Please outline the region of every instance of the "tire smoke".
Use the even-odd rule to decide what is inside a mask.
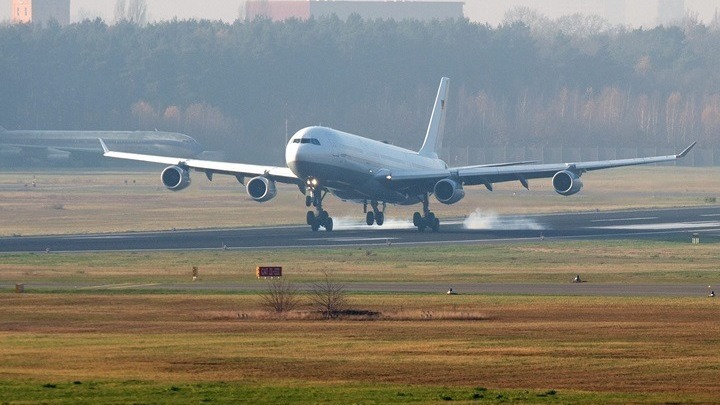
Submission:
[[[464,229],[479,230],[542,230],[545,228],[533,220],[529,218],[515,216],[509,217],[500,216],[492,212],[485,212],[480,209],[477,209],[467,217],[463,222]]]

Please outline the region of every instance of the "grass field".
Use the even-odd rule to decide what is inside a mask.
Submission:
[[[454,283],[562,283],[579,273],[591,283],[667,283],[717,286],[720,275],[718,243],[691,245],[686,241],[539,242],[522,244],[423,248],[396,247],[320,250],[167,252],[155,253],[0,254],[0,304],[0,403],[340,403],[716,403],[720,395],[718,352],[720,345],[719,301],[703,296],[684,298],[644,297],[560,297],[376,293],[360,292],[348,294],[349,309],[379,314],[373,317],[345,317],[325,321],[307,304],[285,317],[270,315],[255,292],[231,293],[211,290],[190,291],[192,266],[199,267],[200,285],[265,284],[254,277],[255,265],[281,264],[289,281],[306,284],[321,279],[327,269],[339,283],[408,281],[438,285],[441,292]],[[158,173],[105,173],[81,174],[67,172],[54,174],[0,173],[0,234],[11,235],[301,223],[305,208],[297,190],[283,187],[277,199],[263,206],[248,200],[242,188],[226,179],[211,183],[196,174],[192,188],[176,194],[159,189]],[[434,207],[443,216],[464,216],[479,207],[500,213],[516,213],[707,204],[720,187],[719,170],[662,167],[593,173],[584,178],[587,190],[571,199],[555,196],[548,182],[533,182],[531,193],[507,184],[492,193],[474,189],[460,205]],[[360,217],[358,206],[327,199],[332,215]],[[177,289],[140,290],[131,284],[179,284]],[[391,214],[409,218],[410,209],[389,207]],[[14,283],[26,283],[26,294],[13,293]]]
[[[255,268],[259,265],[279,265],[285,267],[285,275],[299,282],[318,280],[326,269],[345,282],[383,282],[462,283],[515,282],[564,283],[580,272],[587,279],[597,283],[693,283],[712,284],[720,280],[720,270],[718,244],[710,243],[691,245],[689,241],[677,242],[647,241],[573,241],[569,242],[545,242],[502,245],[423,247],[401,247],[361,248],[261,251],[226,251],[83,253],[77,254],[0,254],[0,280],[9,283],[79,283],[84,284],[135,283],[189,283],[193,265],[198,267],[203,281],[209,283],[250,282],[255,280]]]
[[[604,403],[713,402],[719,397],[717,351],[720,340],[716,301],[708,299],[511,297],[410,295],[400,296],[357,295],[349,297],[353,308],[379,311],[387,315],[379,320],[276,319],[262,314],[257,296],[229,296],[66,294],[0,294],[0,305],[14,310],[4,314],[0,336],[0,396],[5,403],[143,402],[349,403],[440,402],[444,400],[501,402]]]
[[[192,293],[188,289],[145,291],[126,287],[127,283],[188,283],[193,265],[200,269],[200,284],[266,283],[254,278],[254,265],[270,260],[284,266],[289,281],[305,283],[321,279],[326,268],[344,284],[362,281],[401,282],[411,280],[445,287],[454,282],[567,282],[579,269],[592,282],[625,283],[716,283],[719,279],[717,244],[691,246],[686,242],[605,242],[446,247],[434,249],[399,248],[237,252],[34,254],[0,256],[0,284],[27,283],[27,293],[0,292],[0,329],[0,402],[11,403],[231,403],[405,403],[470,402],[507,403],[710,403],[719,397],[717,351],[720,344],[719,302],[700,294],[696,298],[566,297],[351,293],[349,309],[379,313],[376,317],[349,317],[326,321],[305,304],[285,318],[268,314],[256,292],[232,294],[210,290]],[[32,285],[44,283],[56,286],[35,289]]]
[[[107,172],[12,172],[0,174],[0,236],[18,235],[107,232],[289,224],[303,224],[305,220],[304,197],[295,186],[279,186],[278,196],[269,202],[261,204],[252,201],[233,177],[217,175],[212,183],[202,173],[192,173],[193,183],[188,189],[174,193],[164,189],[160,183],[158,171],[125,173]],[[466,199],[448,207],[433,200],[432,208],[441,218],[466,216],[479,209],[500,214],[520,214],[566,211],[608,210],[626,208],[702,205],[714,200],[720,192],[720,168],[639,167],[590,173],[583,176],[585,187],[581,193],[570,197],[559,196],[552,189],[550,180],[531,180],[529,192],[516,183],[497,184],[494,192],[489,192],[483,187],[468,187]],[[331,196],[325,201],[326,209],[336,218],[363,219],[362,206],[342,202]],[[387,218],[409,221],[418,207],[391,207],[387,211]]]

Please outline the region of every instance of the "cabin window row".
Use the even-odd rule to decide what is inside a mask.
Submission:
[[[315,138],[299,138],[293,140],[293,143],[300,143],[304,144],[309,143],[320,146],[320,144],[319,140]]]

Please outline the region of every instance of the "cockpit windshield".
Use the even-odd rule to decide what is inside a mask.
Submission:
[[[299,143],[304,144],[309,143],[320,146],[320,144],[319,140],[315,138],[297,138],[293,140],[293,143]]]

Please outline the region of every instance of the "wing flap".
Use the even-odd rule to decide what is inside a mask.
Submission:
[[[417,170],[405,170],[391,171],[388,178],[391,182],[398,182],[430,180],[439,180],[451,176],[452,172],[447,169],[419,169]]]

